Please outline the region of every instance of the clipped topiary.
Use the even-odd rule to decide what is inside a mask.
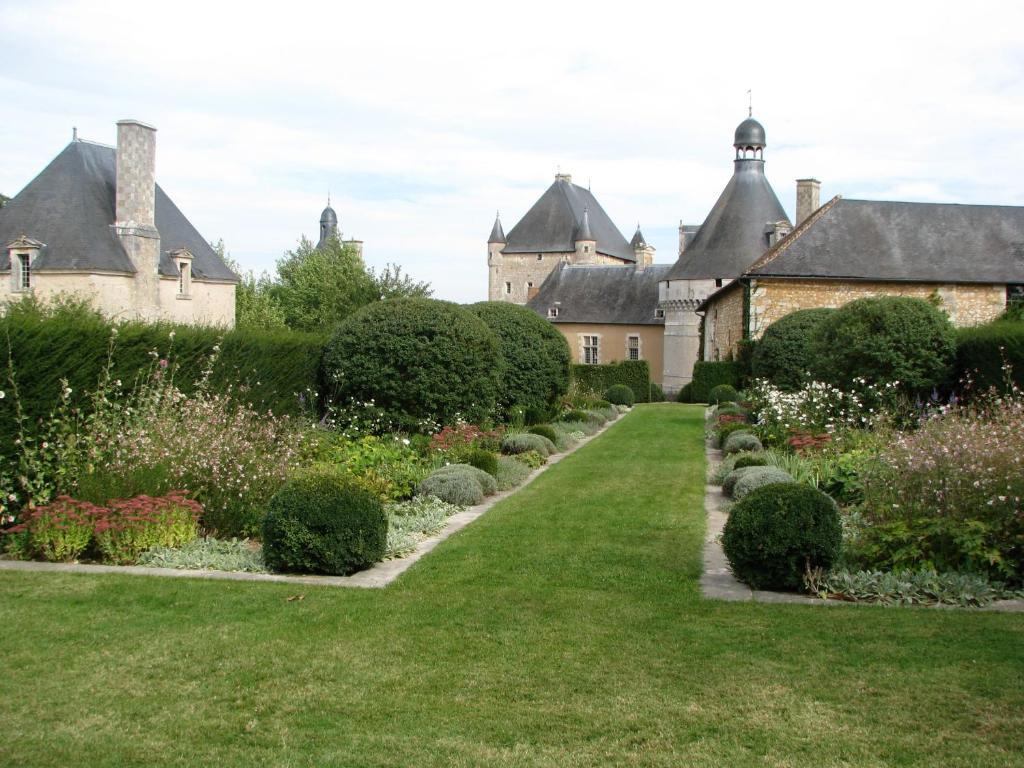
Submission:
[[[680,403],[693,403],[692,383],[686,383],[678,392],[676,396],[676,401]]]
[[[837,508],[831,498],[810,486],[793,483],[778,483],[764,486],[751,493],[732,507],[723,534],[722,543],[725,554],[736,577],[757,589],[801,589],[807,568],[828,568],[839,554],[841,545],[841,527]]]
[[[713,404],[734,403],[738,401],[738,394],[735,388],[728,384],[719,384],[711,389],[708,396],[708,402]]]
[[[444,466],[434,471],[431,475],[458,474],[464,474],[470,476],[480,487],[485,496],[494,494],[497,490],[495,477],[489,473],[477,467],[463,463],[458,464],[453,464]]]
[[[949,381],[955,350],[955,333],[949,317],[926,300],[895,296],[883,296],[855,300],[838,309],[822,322],[812,344],[813,370],[815,377],[845,390],[857,389],[861,378],[872,384],[899,382],[899,390],[910,394],[926,392]]]
[[[734,402],[724,402],[718,406],[715,412],[716,415],[746,415],[746,411]]]
[[[382,504],[375,495],[334,472],[312,471],[300,475],[287,482],[270,500],[263,524],[263,554],[267,566],[273,571],[345,575],[366,568],[384,557],[387,532],[387,518]]]
[[[539,435],[546,438],[557,445],[558,437],[554,429],[550,425],[544,424],[539,424],[528,428],[528,433]]]
[[[750,451],[755,452],[762,451],[763,447],[759,439],[754,435],[749,432],[738,431],[728,435],[722,446],[723,452],[727,454],[736,453],[743,451]]]
[[[439,472],[431,475],[424,479],[417,488],[415,496],[433,496],[448,503],[460,506],[473,506],[483,501],[484,494],[480,484],[474,476],[467,472]]]
[[[537,434],[527,433],[515,433],[506,435],[502,440],[501,451],[507,455],[512,455],[534,451],[545,457],[549,456],[557,452],[554,442],[548,438]]]
[[[474,448],[467,453],[463,458],[465,463],[486,472],[492,476],[497,478],[498,467],[497,455],[493,452],[478,448]]]
[[[726,440],[731,434],[740,432],[745,433],[751,433],[751,425],[744,422],[729,422],[724,424],[718,425],[715,429],[715,433],[719,447],[723,447]]]
[[[498,405],[506,414],[513,405],[523,407],[527,423],[532,423],[531,417],[539,414],[542,419],[557,399],[568,391],[570,376],[571,353],[565,337],[549,322],[527,307],[505,302],[480,302],[467,308],[488,326],[497,339],[504,366],[498,394]]]
[[[767,465],[767,459],[766,455],[755,453],[738,455],[733,464],[734,468],[738,469],[746,467],[758,467]]]
[[[725,476],[722,482],[722,490],[725,495],[731,497],[733,496],[736,483],[746,474],[755,467],[735,468]]]
[[[812,349],[812,343],[822,324],[835,310],[828,308],[813,308],[796,311],[783,317],[768,326],[754,349],[751,364],[753,378],[767,379],[783,391],[795,391],[805,383],[814,361]]]
[[[363,308],[340,323],[325,350],[323,368],[330,400],[341,406],[372,401],[391,424],[414,432],[421,429],[423,420],[432,419],[448,425],[461,418],[474,423],[485,418],[493,410],[503,377],[503,360],[496,337],[478,316],[452,303],[423,298],[380,301]]]
[[[624,405],[632,407],[635,403],[635,395],[630,387],[623,384],[616,384],[609,388],[604,394],[604,399],[610,403],[616,405]]]
[[[650,402],[665,402],[665,394],[661,386],[657,383],[652,381],[649,386],[650,398]]]
[[[736,499],[740,500],[756,489],[774,483],[794,482],[794,478],[789,473],[782,469],[774,466],[753,466],[741,471],[745,473],[735,481],[731,495]]]

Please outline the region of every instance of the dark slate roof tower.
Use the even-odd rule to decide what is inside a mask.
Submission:
[[[496,218],[490,235],[488,240],[488,244],[504,244],[507,242],[500,219],[500,212],[496,214]]]
[[[742,274],[771,244],[771,236],[778,221],[790,226],[787,216],[765,175],[763,154],[766,146],[765,130],[757,120],[749,117],[737,126],[734,137],[735,158],[733,175],[697,233],[667,276],[667,280],[733,279]]]
[[[329,195],[327,205],[321,214],[320,225],[320,238],[317,245],[317,249],[323,247],[330,238],[338,235],[338,218],[336,213],[330,205],[330,198]]]

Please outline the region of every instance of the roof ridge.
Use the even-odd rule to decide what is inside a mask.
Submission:
[[[748,274],[767,265],[773,261],[801,237],[812,225],[829,212],[840,199],[842,195],[836,195],[824,205],[814,212],[771,248],[767,251],[745,270],[743,274]]]
[[[88,144],[116,150],[116,146],[114,145],[87,139],[78,138],[73,140],[70,144]]]

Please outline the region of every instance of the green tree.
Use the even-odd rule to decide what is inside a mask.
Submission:
[[[396,298],[430,298],[433,293],[430,283],[416,281],[407,274],[402,274],[402,269],[399,265],[389,263],[377,274],[371,269],[369,273],[374,283],[376,293],[381,300]]]
[[[246,329],[278,330],[287,328],[284,313],[273,293],[274,283],[270,275],[266,271],[257,276],[253,270],[243,271],[238,263],[227,253],[223,240],[210,244],[215,251],[233,272],[239,276],[240,280],[235,293],[236,306],[235,319],[237,328]]]

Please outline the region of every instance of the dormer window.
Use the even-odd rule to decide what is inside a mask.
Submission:
[[[10,288],[12,292],[24,293],[33,290],[33,271],[36,259],[43,244],[23,235],[7,245],[11,274]]]
[[[178,282],[176,299],[191,299],[192,267],[193,257],[189,249],[177,249],[170,252],[170,256],[178,270]]]
[[[664,319],[665,315],[665,311],[661,308],[657,308],[656,310],[655,308],[655,318],[658,319]]]
[[[559,311],[557,307],[550,307],[548,310],[548,318],[557,318]]]

